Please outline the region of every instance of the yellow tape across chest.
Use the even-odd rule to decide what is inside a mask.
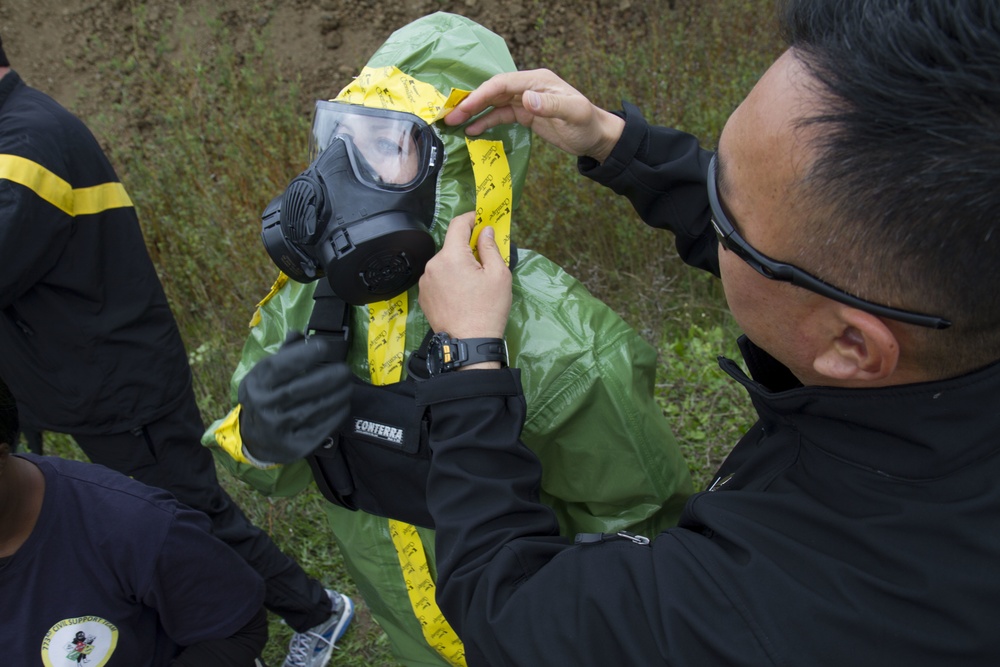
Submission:
[[[423,544],[413,525],[389,519],[390,532],[415,616],[420,623],[425,641],[453,667],[465,667],[464,646],[441,612],[435,601],[435,586]],[[366,69],[337,96],[337,101],[414,113],[430,124],[444,116],[467,95],[468,91],[453,90],[446,98],[434,87],[419,81],[392,67]],[[484,225],[495,227],[497,242],[505,261],[509,266],[512,201],[512,182],[509,165],[501,142],[475,139],[466,139],[477,189],[477,218],[471,241],[472,250]],[[400,381],[405,354],[406,323],[409,303],[407,292],[390,300],[369,305],[368,352],[370,374],[373,385],[383,385]]]

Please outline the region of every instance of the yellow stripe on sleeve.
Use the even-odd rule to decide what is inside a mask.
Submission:
[[[111,182],[89,187],[74,189],[71,184],[36,162],[23,157],[7,154],[0,154],[0,178],[17,183],[35,192],[39,197],[71,216],[94,214],[116,208],[131,207],[134,205],[121,182]]]

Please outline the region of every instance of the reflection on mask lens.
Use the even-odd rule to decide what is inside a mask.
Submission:
[[[405,187],[420,179],[428,166],[428,133],[432,133],[431,129],[417,117],[410,114],[332,102],[318,102],[314,120],[311,147],[313,156],[318,155],[339,137],[353,150],[353,163],[361,180],[380,187]]]
[[[359,117],[346,117],[335,131],[335,136],[350,137],[358,154],[368,164],[372,179],[384,184],[404,185],[413,181],[418,173],[418,152],[413,133],[402,123],[379,120],[365,124],[359,121]]]

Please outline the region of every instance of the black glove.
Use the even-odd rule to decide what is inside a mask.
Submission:
[[[240,432],[245,451],[255,464],[281,464],[302,459],[324,444],[333,433],[341,428],[349,416],[352,390],[351,372],[346,363],[337,358],[336,344],[318,337],[306,339],[300,334],[291,334],[276,354],[260,361],[245,377],[238,388],[238,400],[241,405]]]

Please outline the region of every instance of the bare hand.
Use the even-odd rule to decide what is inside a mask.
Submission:
[[[454,218],[451,222],[442,248],[428,263],[419,282],[419,303],[434,332],[445,331],[457,338],[503,337],[512,298],[512,276],[497,247],[491,226],[484,228],[478,237],[477,248],[481,262],[477,261],[469,244],[475,222],[475,212],[470,212]]]
[[[466,134],[476,136],[494,126],[516,122],[530,128],[542,139],[575,156],[589,156],[601,162],[605,160],[620,137],[624,126],[622,119],[592,104],[586,97],[549,70],[541,69],[518,72],[501,73],[492,77],[474,91],[443,119],[447,125],[457,125],[467,121],[489,107],[494,107],[466,127]]]

